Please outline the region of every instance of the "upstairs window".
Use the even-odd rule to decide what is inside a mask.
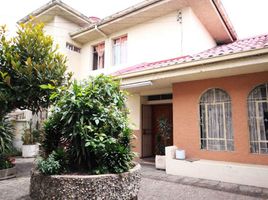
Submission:
[[[268,154],[268,83],[267,83],[257,87],[251,91],[248,97],[248,114],[249,122],[250,142],[250,149],[251,153],[266,154]]]
[[[118,38],[113,41],[113,65],[117,65],[124,64],[127,62],[127,36],[123,36]]]
[[[104,68],[104,64],[105,52],[105,43],[101,43],[95,46],[93,46],[93,70],[101,69]]]
[[[72,51],[79,53],[81,52],[81,48],[78,47],[74,45],[67,42],[66,43],[66,48]]]
[[[224,90],[214,88],[209,90],[202,95],[200,101],[200,115],[201,145],[201,149],[211,150],[226,151],[233,151],[234,149],[233,133],[232,124],[231,101],[230,97]]]

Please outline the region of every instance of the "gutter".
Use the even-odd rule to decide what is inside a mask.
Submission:
[[[162,1],[165,1],[163,0],[148,0],[141,3],[128,8],[113,15],[107,17],[101,20],[97,25],[100,26],[107,24],[113,21],[126,16],[132,13],[143,9],[149,6],[153,5]],[[88,27],[83,28],[85,29],[81,29],[75,32],[70,34],[71,37],[74,37],[78,35],[91,30],[95,28],[91,26]]]
[[[94,29],[95,30],[105,37],[107,38],[108,37],[107,34],[106,34],[101,30],[99,29],[97,24],[95,24]]]

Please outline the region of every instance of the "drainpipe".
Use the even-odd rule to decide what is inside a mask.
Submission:
[[[102,31],[98,28],[97,24],[95,24],[94,29],[102,35],[107,38],[108,36]]]

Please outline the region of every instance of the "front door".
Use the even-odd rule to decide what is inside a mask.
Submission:
[[[152,144],[153,154],[159,154],[159,151],[163,152],[164,151],[164,147],[167,146],[173,145],[173,121],[172,104],[162,104],[160,105],[152,105]],[[161,131],[159,127],[160,120],[163,120],[167,122],[166,124],[170,127],[170,135],[168,136],[162,136],[159,140],[159,135],[161,135]]]

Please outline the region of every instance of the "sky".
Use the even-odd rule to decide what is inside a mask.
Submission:
[[[268,22],[267,24],[268,14],[267,10],[268,6],[268,0],[221,0],[224,6],[237,34],[240,39],[268,33]],[[82,13],[87,16],[95,16],[101,18],[105,17],[117,12],[144,0],[75,0],[61,0]],[[17,21],[36,9],[50,1],[48,0],[1,0],[0,13],[0,24],[7,24],[10,33],[14,33],[16,29],[16,21]]]

